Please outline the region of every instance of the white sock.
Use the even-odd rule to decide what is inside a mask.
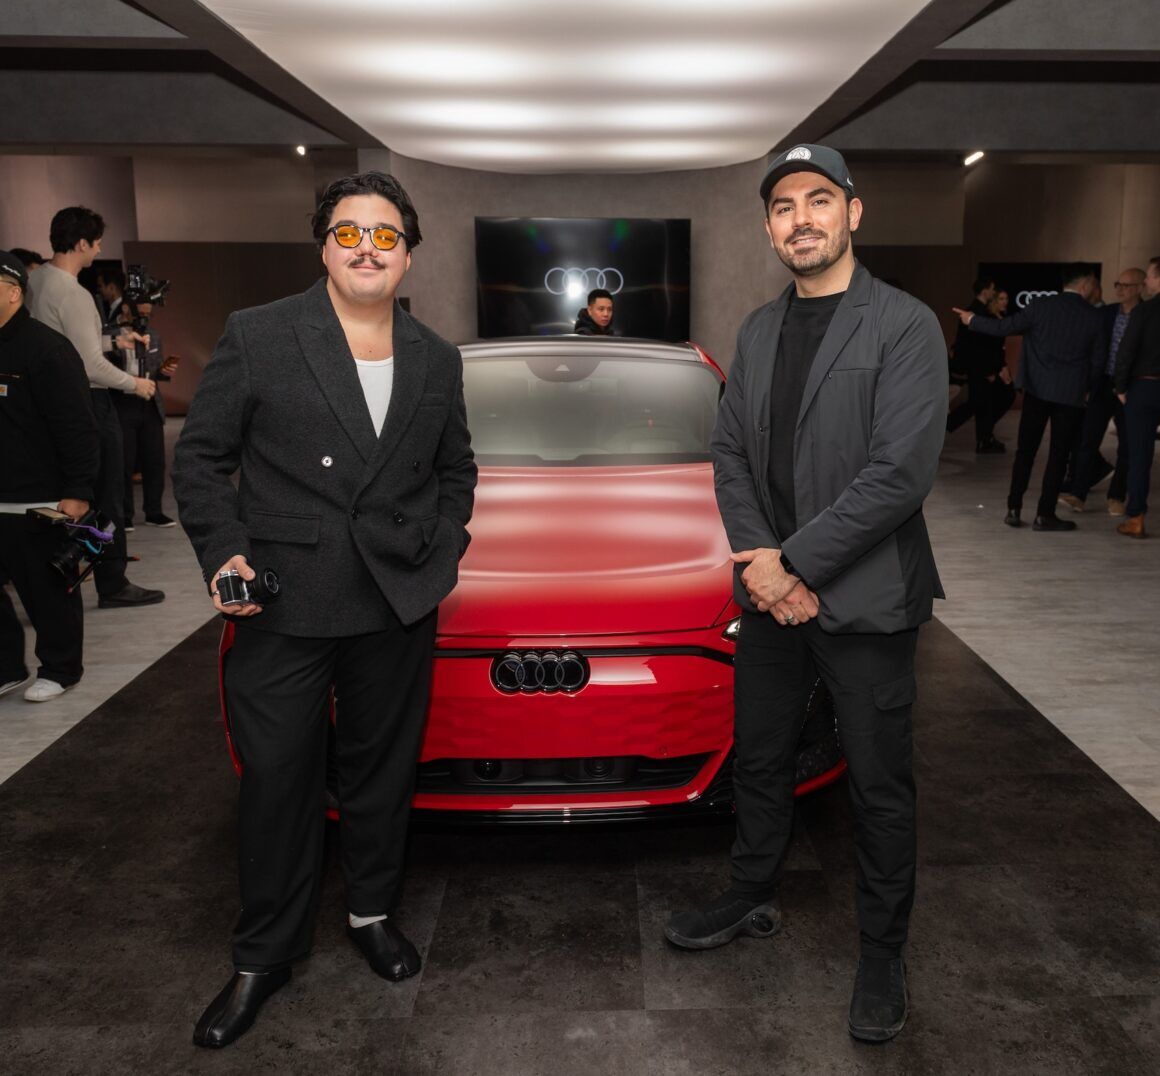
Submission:
[[[370,916],[357,916],[352,913],[348,913],[348,919],[351,926],[356,929],[384,920],[389,917],[385,914],[376,915]]]

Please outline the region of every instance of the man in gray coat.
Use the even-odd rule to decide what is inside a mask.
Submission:
[[[233,733],[243,767],[239,805],[239,866],[242,909],[233,936],[234,975],[197,1023],[196,1045],[224,1047],[250,1027],[262,1002],[289,980],[291,964],[308,953],[323,859],[326,725],[332,688],[335,707],[342,857],[351,939],[378,975],[395,982],[419,971],[419,953],[390,919],[401,882],[404,841],[428,697],[438,604],[455,585],[459,560],[467,547],[476,471],[466,424],[460,352],[400,308],[394,297],[421,237],[415,208],[394,177],[372,172],[339,179],[325,191],[312,223],[327,276],[302,295],[231,315],[191,406],[175,455],[173,478],[182,523],[192,541],[217,610],[235,617],[235,638],[224,672]],[[277,602],[223,605],[230,571],[253,581],[256,569],[275,569],[282,587]]]
[[[775,886],[792,827],[795,749],[808,693],[819,673],[833,695],[849,774],[858,865],[856,899],[862,949],[848,1021],[852,1036],[880,1042],[896,1035],[906,1019],[907,999],[902,957],[915,880],[915,789],[912,774],[911,718],[917,627],[932,616],[933,597],[943,597],[921,509],[935,476],[945,425],[947,374],[944,339],[933,312],[911,297],[874,279],[854,258],[850,238],[863,213],[845,162],[837,152],[824,146],[797,146],[775,159],[760,186],[767,235],[795,280],[778,298],[748,315],[740,331],[712,442],[717,498],[736,564],[735,596],[743,611],[735,662],[735,794],[737,825],[729,890],[714,902],[671,916],[665,935],[674,945],[702,950],[724,944],[740,934],[770,936],[781,925]]]

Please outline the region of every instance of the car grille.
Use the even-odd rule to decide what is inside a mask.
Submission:
[[[444,759],[430,761],[419,765],[416,791],[420,793],[465,794],[554,792],[566,789],[570,792],[644,791],[681,787],[693,781],[711,755],[703,753],[667,759],[657,759],[635,756],[554,759]]]

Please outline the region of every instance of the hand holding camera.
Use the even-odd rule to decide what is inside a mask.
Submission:
[[[251,616],[261,612],[264,606],[277,599],[280,592],[280,585],[277,574],[271,569],[256,571],[249,565],[244,556],[239,555],[232,558],[217,572],[210,589],[215,609],[231,616]]]

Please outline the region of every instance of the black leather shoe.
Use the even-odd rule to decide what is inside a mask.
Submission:
[[[263,1002],[291,979],[291,969],[285,968],[263,973],[236,973],[203,1013],[194,1030],[193,1045],[209,1048],[221,1048],[230,1044],[251,1027]]]
[[[1021,518],[1020,509],[1009,509],[1004,518],[1004,523],[1009,526],[1014,527],[1020,527],[1025,525]]]
[[[879,1043],[889,1041],[901,1031],[908,1014],[908,999],[904,961],[900,958],[879,958],[863,956],[859,961],[848,1019],[848,1029],[851,1036],[860,1041]]]
[[[1033,531],[1071,531],[1077,529],[1077,524],[1073,521],[1061,519],[1053,515],[1041,515],[1035,517],[1032,526]]]
[[[665,937],[672,944],[682,948],[699,950],[715,948],[726,944],[742,933],[752,937],[762,938],[773,936],[781,927],[781,913],[775,899],[757,901],[750,897],[728,892],[713,903],[672,915],[665,928]]]
[[[165,593],[160,590],[143,588],[128,581],[122,589],[112,594],[99,596],[98,608],[108,608],[131,607],[155,604],[165,601]]]
[[[388,920],[381,920],[358,928],[347,925],[347,934],[359,950],[363,953],[371,967],[379,976],[395,983],[416,974],[421,969],[421,959],[413,944]]]

